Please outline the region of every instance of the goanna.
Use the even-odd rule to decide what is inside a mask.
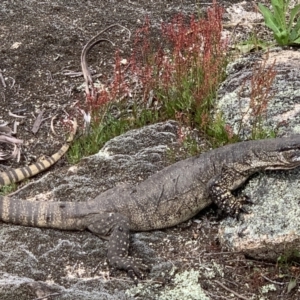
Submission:
[[[130,276],[136,280],[142,276],[139,265],[132,257],[128,256],[129,238],[130,231],[146,231],[170,227],[185,221],[194,216],[214,201],[227,215],[236,216],[243,210],[243,205],[247,201],[246,197],[234,197],[232,191],[242,185],[250,175],[262,170],[291,169],[300,165],[300,135],[292,137],[243,142],[225,146],[194,157],[189,158],[169,166],[151,176],[146,180],[135,185],[125,185],[116,187],[100,194],[93,200],[79,203],[65,202],[33,202],[5,197],[0,197],[0,218],[4,222],[29,226],[53,228],[64,230],[83,230],[87,229],[99,236],[108,238],[108,262],[113,267],[126,270]]]
[[[60,149],[60,150],[53,154],[52,156],[41,159],[31,165],[15,169],[10,170],[0,173],[0,187],[24,180],[44,171],[49,168],[57,162],[68,150],[70,145],[73,140],[76,133],[77,127],[77,123],[75,119],[73,122],[73,127],[68,138],[66,142]]]

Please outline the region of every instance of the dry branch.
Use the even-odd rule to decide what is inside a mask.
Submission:
[[[81,65],[86,87],[85,89],[87,97],[88,96],[93,96],[93,82],[91,74],[87,65],[86,57],[90,50],[97,44],[101,42],[108,42],[112,44],[112,45],[116,45],[113,42],[108,39],[103,38],[99,38],[103,33],[112,28],[117,26],[122,28],[128,31],[129,33],[129,39],[131,35],[131,34],[130,30],[123,26],[119,24],[114,24],[107,27],[95,36],[89,40],[82,50],[81,59]],[[91,92],[89,88],[89,87],[91,86]]]

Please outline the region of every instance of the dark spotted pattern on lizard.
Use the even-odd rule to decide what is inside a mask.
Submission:
[[[100,194],[93,200],[79,203],[67,202],[34,202],[4,197],[0,197],[0,216],[2,221],[27,226],[54,228],[64,230],[89,230],[100,237],[109,238],[108,253],[108,260],[111,266],[126,270],[135,280],[142,275],[139,264],[128,256],[129,238],[130,231],[145,231],[159,229],[173,226],[189,219],[213,202],[217,203],[221,209],[231,216],[237,216],[241,210],[246,197],[237,198],[233,196],[231,192],[243,184],[250,175],[262,170],[291,169],[300,165],[300,134],[294,137],[244,142],[225,146],[176,163],[156,173],[145,180],[135,185],[126,185],[115,187]]]
[[[34,176],[44,171],[49,168],[57,162],[68,150],[70,145],[74,138],[76,132],[77,126],[76,120],[73,123],[73,128],[65,144],[61,147],[59,151],[53,154],[52,156],[41,159],[31,165],[15,169],[10,170],[0,173],[0,187],[11,184],[12,183],[19,182],[23,180]]]

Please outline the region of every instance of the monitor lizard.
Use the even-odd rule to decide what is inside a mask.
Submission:
[[[118,269],[124,269],[137,282],[138,278],[142,278],[143,274],[141,270],[143,266],[128,255],[130,231],[146,231],[170,227],[190,219],[207,206],[214,202],[228,215],[236,217],[243,211],[243,205],[248,201],[246,196],[235,197],[231,192],[240,186],[253,174],[259,171],[281,169],[285,170],[294,168],[300,165],[300,135],[291,137],[241,142],[221,147],[199,155],[180,161],[165,168],[149,177],[145,180],[134,185],[123,185],[112,188],[98,195],[95,199],[84,202],[59,202],[27,201],[5,197],[0,197],[0,219],[4,222],[28,226],[52,228],[63,230],[89,230],[98,236],[109,240],[107,257],[110,265]]]
[[[45,157],[32,164],[31,165],[15,169],[5,171],[0,173],[0,188],[3,186],[22,181],[25,179],[32,177],[44,171],[49,168],[57,162],[68,150],[70,145],[73,140],[76,133],[77,127],[77,123],[75,119],[73,122],[73,127],[67,140],[65,144],[55,153],[49,157]]]

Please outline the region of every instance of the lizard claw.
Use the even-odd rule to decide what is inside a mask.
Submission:
[[[138,284],[138,280],[143,280],[144,278],[144,274],[137,268],[130,268],[127,270],[127,274],[134,282],[136,286]]]
[[[250,214],[251,211],[246,208],[243,206],[240,208],[239,215],[242,213],[249,214]]]
[[[136,285],[137,285],[139,278],[140,280],[144,279],[144,275],[140,270],[140,268],[144,270],[147,266],[135,260],[131,257],[117,257],[115,256],[111,258],[109,262],[111,266],[115,269],[122,269],[126,271],[128,276],[133,280]]]
[[[251,205],[255,204],[251,199],[250,197],[246,195],[243,195],[240,197],[240,201],[242,204],[246,204]]]
[[[243,214],[249,214],[252,212],[244,207],[241,207],[239,211],[235,216],[235,217],[238,221],[242,221],[243,219]]]
[[[238,219],[240,219],[241,213],[249,214],[251,211],[244,206],[244,204],[248,205],[252,205],[255,203],[246,195],[241,195],[237,200],[234,206],[232,207],[230,212],[229,215]]]

